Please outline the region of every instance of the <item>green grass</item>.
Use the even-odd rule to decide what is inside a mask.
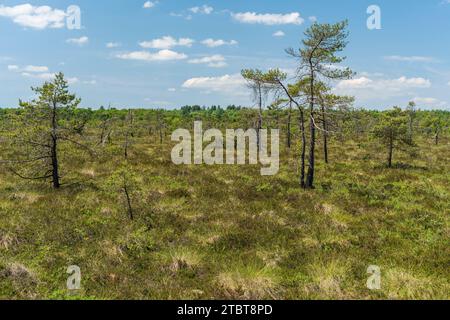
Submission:
[[[397,153],[395,169],[384,168],[385,153],[370,142],[363,149],[353,142],[332,141],[331,164],[325,165],[319,155],[315,190],[305,191],[298,187],[297,145],[290,153],[283,151],[280,173],[273,177],[261,177],[258,166],[174,166],[170,160],[170,144],[160,145],[142,137],[133,147],[131,160],[138,175],[139,190],[132,196],[137,218],[132,222],[128,218],[122,194],[111,192],[107,181],[119,162],[119,157],[100,156],[98,160],[86,161],[69,160],[64,167],[75,171],[82,182],[54,191],[44,184],[20,180],[0,167],[0,299],[327,299],[450,299],[450,253],[449,248],[450,178],[448,161],[450,154],[449,141],[443,141],[439,147],[425,140],[420,141],[420,152],[412,159],[408,154]],[[82,274],[82,290],[75,294],[66,291],[67,267],[74,264],[80,266]],[[377,292],[366,288],[368,265],[378,265],[382,272],[382,288]]]

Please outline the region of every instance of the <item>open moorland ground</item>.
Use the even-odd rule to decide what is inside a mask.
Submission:
[[[48,182],[21,180],[4,166],[0,167],[0,299],[330,299],[448,299],[450,295],[449,213],[450,209],[449,139],[443,138],[437,146],[431,137],[420,136],[415,155],[397,151],[393,169],[385,166],[386,150],[374,141],[330,138],[330,164],[324,164],[318,144],[316,190],[303,190],[298,185],[298,134],[294,133],[294,144],[290,151],[282,146],[280,173],[272,177],[261,177],[260,166],[175,166],[169,156],[173,144],[166,135],[161,145],[157,133],[135,136],[129,151],[129,162],[135,173],[132,201],[135,220],[129,218],[122,193],[114,191],[114,172],[122,161],[121,143],[113,143],[98,151],[93,158],[83,154],[66,156],[61,165],[67,184],[55,191]],[[79,265],[82,275],[82,289],[74,293],[66,290],[66,268],[71,265]],[[382,281],[381,290],[369,290],[366,286],[368,265],[381,267]],[[2,144],[2,154],[8,152]]]

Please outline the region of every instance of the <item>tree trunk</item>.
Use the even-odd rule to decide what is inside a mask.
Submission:
[[[160,144],[161,146],[163,143],[163,120],[159,111],[158,110],[157,117],[157,129],[159,134],[159,138]]]
[[[311,72],[310,79],[310,134],[309,159],[309,166],[307,175],[306,188],[314,189],[315,162],[315,147],[316,131],[314,121],[314,101],[315,97],[314,88],[314,75],[312,63],[310,60],[310,68]]]
[[[126,183],[125,183],[123,187],[123,190],[126,198],[127,204],[128,214],[130,218],[130,220],[132,220],[134,219],[133,208],[132,210],[131,200],[128,189]]]
[[[306,183],[306,187],[312,189],[314,188],[315,162],[315,146],[316,130],[314,124],[314,116],[312,113],[310,116],[310,134],[309,157],[309,166],[308,170]]]
[[[288,114],[287,132],[287,145],[288,149],[291,149],[291,118],[292,106],[292,102],[290,102]]]
[[[57,107],[56,102],[53,102],[52,117],[52,122],[51,145],[51,150],[52,180],[53,188],[55,189],[59,189],[61,185],[60,183],[58,157],[57,147],[58,142],[57,129]]]
[[[391,135],[389,142],[388,159],[388,167],[391,168],[392,168],[393,152],[393,138]]]
[[[57,139],[56,137],[52,135],[51,153],[52,169],[52,178],[53,188],[55,189],[59,189],[61,185],[59,179],[58,155],[57,152]]]
[[[261,138],[262,122],[263,124],[262,113],[262,94],[261,85],[258,86],[259,104],[259,111],[257,127],[257,147],[258,151],[260,150]]]
[[[329,163],[328,152],[328,128],[326,116],[325,111],[325,109],[322,105],[322,114],[323,128],[324,132],[323,133],[323,141],[324,155],[325,163],[327,164]]]
[[[439,143],[439,132],[440,131],[436,130],[435,137],[435,145],[438,145]]]
[[[328,164],[329,164],[328,149],[328,137],[327,132],[324,132],[324,151],[325,163]]]
[[[129,139],[129,132],[127,131],[125,139],[124,150],[124,155],[125,159],[128,159],[128,155]]]
[[[299,119],[300,121],[299,126],[300,124],[300,129],[302,140],[301,147],[300,172],[300,184],[302,188],[306,188],[305,181],[305,163],[306,145],[305,122],[304,115],[304,111],[302,107],[296,102],[290,94],[288,89],[283,84],[280,80],[278,80],[278,84],[282,87],[286,94],[289,98],[290,100],[290,104],[295,103],[298,108],[300,115]]]
[[[301,187],[304,188],[306,187],[305,182],[305,166],[306,146],[306,141],[305,126],[304,113],[302,109],[300,109],[300,127],[302,139],[301,155],[300,180]]]

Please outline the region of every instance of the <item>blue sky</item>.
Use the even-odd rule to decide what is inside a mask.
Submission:
[[[82,97],[82,106],[96,108],[101,105],[119,107],[177,107],[187,104],[213,105],[241,104],[251,106],[251,96],[239,75],[242,68],[269,68],[278,67],[292,74],[296,64],[283,50],[289,47],[299,47],[304,31],[313,22],[334,22],[349,19],[350,42],[345,52],[348,60],[344,63],[358,73],[353,80],[333,83],[336,93],[356,95],[356,106],[377,109],[382,109],[397,105],[403,106],[414,99],[421,108],[447,108],[450,104],[450,1],[446,0],[317,0],[313,1],[299,0],[273,1],[269,0],[223,1],[157,0],[145,4],[146,0],[80,0],[0,1],[0,107],[16,107],[19,98],[27,99],[31,96],[30,86],[38,85],[60,70],[70,79],[72,90]],[[81,7],[81,30],[71,30],[67,28],[65,12],[71,4]],[[382,30],[368,30],[366,23],[368,18],[367,7],[374,4],[381,8]]]

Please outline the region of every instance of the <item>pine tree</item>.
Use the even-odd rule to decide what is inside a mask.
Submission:
[[[37,97],[29,102],[20,101],[20,111],[14,120],[22,128],[10,136],[11,145],[15,151],[15,159],[3,161],[9,164],[12,172],[23,179],[51,181],[53,188],[58,189],[61,185],[60,161],[61,157],[61,144],[69,143],[76,147],[84,149],[92,153],[90,149],[76,140],[82,133],[88,118],[77,116],[76,110],[81,100],[69,92],[68,83],[64,78],[64,74],[60,73],[55,76],[53,81],[44,83],[41,87],[32,88]]]
[[[410,145],[408,131],[408,117],[399,107],[394,107],[394,109],[382,113],[378,123],[373,130],[373,134],[382,144],[387,150],[388,155],[387,158],[387,166],[392,169],[393,163],[394,150],[402,148],[402,146]]]
[[[337,80],[350,78],[354,73],[348,68],[337,68],[333,66],[344,61],[346,57],[341,57],[336,54],[346,49],[348,33],[346,29],[348,25],[348,21],[345,21],[334,24],[323,24],[315,23],[305,31],[305,39],[302,41],[303,47],[297,51],[291,48],[286,52],[300,61],[299,72],[300,78],[309,78],[309,88],[308,97],[310,124],[309,165],[306,182],[306,188],[314,188],[315,164],[316,130],[319,129],[317,122],[318,94],[315,90],[319,81],[324,80]]]

